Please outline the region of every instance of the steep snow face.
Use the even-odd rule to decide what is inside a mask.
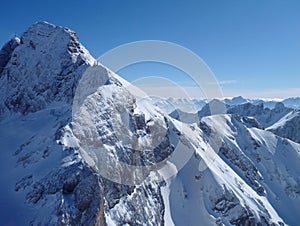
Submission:
[[[296,110],[289,113],[277,122],[271,126],[267,128],[267,130],[272,132],[277,135],[282,137],[287,138],[295,142],[300,143],[300,111],[296,111]]]
[[[35,112],[44,108],[50,103],[54,101],[61,101],[71,103],[75,91],[76,85],[82,74],[88,66],[92,65],[95,61],[84,47],[79,43],[75,33],[69,29],[56,26],[44,22],[40,22],[32,25],[21,37],[20,40],[16,39],[9,46],[8,51],[6,51],[7,45],[2,48],[1,52],[8,52],[5,56],[7,62],[4,67],[0,77],[1,86],[0,91],[0,117],[4,117],[5,113],[9,111],[18,112],[22,114],[26,114],[30,112]]]
[[[267,199],[277,212],[284,220],[287,224],[295,225],[299,220],[297,213],[297,207],[300,202],[300,179],[299,175],[300,169],[300,145],[283,138],[277,136],[270,132],[253,127],[247,127],[240,116],[226,116],[212,116],[203,118],[202,123],[210,128],[213,137],[218,136],[218,131],[222,131],[224,137],[222,146],[220,149],[220,156],[228,165],[232,169],[241,177],[246,184],[250,186],[255,193],[264,199]],[[217,117],[225,117],[228,125],[224,131],[216,125]],[[212,131],[216,131],[215,135]],[[288,210],[285,206],[289,206]]]
[[[169,202],[164,204],[170,212],[166,214],[171,217],[173,225],[197,225],[201,224],[206,225],[255,225],[261,223],[268,225],[280,225],[284,222],[271,203],[266,197],[263,190],[259,189],[259,181],[263,180],[262,176],[251,159],[239,149],[229,151],[228,158],[225,158],[222,153],[226,146],[230,146],[230,142],[237,134],[237,130],[231,121],[232,117],[228,115],[218,115],[209,117],[203,119],[201,129],[196,128],[192,131],[182,129],[183,134],[189,134],[190,147],[194,154],[185,166],[173,177],[167,181],[167,189],[164,189],[163,197],[168,197]],[[211,144],[218,143],[219,139],[222,143],[220,149],[220,156],[216,154],[212,147],[217,148],[209,145],[208,140],[212,141]],[[205,171],[201,166],[204,162],[208,167]],[[226,124],[220,123],[225,120]],[[295,162],[299,162],[298,158]]]

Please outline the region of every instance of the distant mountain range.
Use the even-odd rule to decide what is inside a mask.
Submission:
[[[152,100],[153,104],[154,104],[163,109],[168,113],[170,113],[176,109],[178,109],[187,112],[194,112],[200,110],[203,106],[209,102],[209,100],[203,99],[192,99],[190,100],[182,98],[177,98],[160,99],[156,98]],[[277,103],[283,103],[286,107],[294,109],[300,109],[300,97],[294,97],[281,100],[277,99],[248,99],[241,97],[243,96],[237,96],[239,97],[227,98],[226,98],[222,100],[225,104],[230,105],[238,105],[242,104],[249,103],[256,105],[258,105],[263,104],[265,108],[266,107],[272,109],[276,106]]]

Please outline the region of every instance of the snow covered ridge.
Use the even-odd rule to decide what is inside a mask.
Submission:
[[[298,143],[300,143],[300,111],[292,111],[290,112],[275,123],[266,129],[269,131],[271,131],[275,134],[282,137],[287,138]]]
[[[0,60],[3,70],[0,75],[1,89],[0,104],[1,108],[0,131],[0,159],[4,160],[1,165],[0,176],[0,204],[1,210],[0,225],[14,224],[20,225],[220,225],[297,225],[300,219],[297,210],[300,203],[299,173],[300,169],[300,145],[287,139],[274,135],[271,131],[287,123],[282,123],[265,131],[256,118],[241,114],[254,111],[252,107],[243,106],[235,108],[236,114],[204,115],[198,123],[182,123],[166,114],[158,107],[153,106],[150,99],[139,100],[125,87],[127,82],[97,62],[79,42],[73,31],[43,22],[32,25],[19,39],[14,39],[1,50]],[[286,110],[280,108],[266,113],[273,118]],[[138,171],[125,170],[127,166],[137,166],[147,170]],[[269,123],[262,109],[259,113],[263,122]],[[184,163],[179,171],[177,159]],[[80,82],[84,84],[85,89],[81,89]],[[287,116],[287,121],[295,117]],[[82,76],[89,76],[82,81]]]

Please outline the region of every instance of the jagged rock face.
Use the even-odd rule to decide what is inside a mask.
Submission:
[[[48,199],[52,199],[56,203],[49,207],[49,215],[44,219],[40,219],[36,221],[32,221],[33,224],[40,222],[55,224],[75,225],[82,224],[92,225],[96,220],[95,212],[98,214],[101,200],[101,187],[97,175],[90,169],[80,163],[77,163],[65,168],[60,169],[56,171],[51,172],[51,174],[32,184],[33,189],[26,194],[26,202],[30,205],[39,205],[43,206],[48,204]],[[53,219],[53,215],[57,217],[57,219]]]

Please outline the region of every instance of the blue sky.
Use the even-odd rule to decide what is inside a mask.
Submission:
[[[32,23],[43,20],[59,25],[66,26],[76,31],[80,40],[92,54],[96,58],[112,48],[133,41],[155,39],[173,42],[188,48],[197,54],[206,62],[222,85],[224,95],[228,96],[243,95],[247,97],[271,97],[282,98],[290,96],[300,96],[300,0],[246,0],[240,1],[236,0],[182,1],[156,0],[148,1],[144,0],[74,1],[42,1],[38,1],[6,1],[1,3],[0,28],[0,43],[3,44],[15,34],[20,35]],[[131,81],[145,75],[158,75],[162,74],[184,86],[192,86],[186,77],[174,71],[163,68],[151,67],[147,65],[126,68],[119,73]]]

